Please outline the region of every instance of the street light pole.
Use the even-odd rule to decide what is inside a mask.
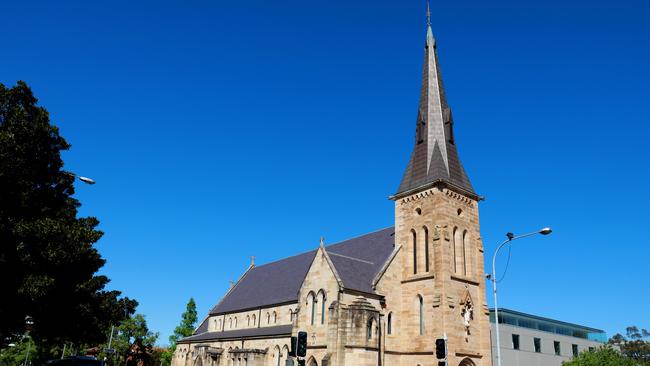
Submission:
[[[498,305],[497,298],[497,288],[496,265],[496,258],[498,253],[503,246],[510,243],[515,240],[530,236],[537,235],[535,234],[548,235],[553,231],[547,227],[538,231],[530,233],[517,236],[509,232],[506,235],[508,239],[499,245],[496,250],[493,256],[492,267],[492,278],[494,298],[495,320],[496,341],[497,357],[497,366],[501,366],[500,338],[499,329]]]
[[[89,178],[84,176],[80,176],[76,174],[69,172],[65,172],[65,174],[67,174],[73,177],[74,178],[78,179],[84,183],[92,185],[96,183],[96,181],[91,178]]]

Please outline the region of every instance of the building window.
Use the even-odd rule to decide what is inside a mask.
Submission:
[[[427,227],[424,227],[424,242],[425,262],[425,272],[429,272],[429,251],[428,238],[429,236]]]
[[[555,355],[561,355],[561,349],[560,342],[558,341],[554,341],[554,347]]]
[[[367,329],[367,339],[372,339],[373,328],[374,318],[370,318],[368,322]]]
[[[277,323],[277,311],[276,313],[274,310],[273,315],[274,324]]]
[[[453,230],[452,237],[452,251],[451,256],[453,272],[457,274],[457,257],[458,233],[458,229],[456,226]]]
[[[266,316],[267,318],[267,325],[270,324],[270,318],[271,320],[270,315],[270,313],[267,312]]]
[[[539,338],[534,338],[534,351],[537,353],[541,353],[541,339]]]
[[[311,310],[310,319],[310,324],[313,325],[315,324],[316,299],[314,294],[312,292],[310,295],[311,307],[310,305]]]
[[[321,291],[321,324],[324,324],[325,322],[325,313],[326,309],[325,305],[325,292],[323,291]]]
[[[520,336],[517,334],[512,334],[512,346],[514,350],[519,350],[520,348]]]
[[[419,334],[422,335],[424,334],[424,309],[423,298],[420,296],[418,296],[419,308]]]
[[[572,344],[572,351],[573,357],[578,357],[578,345],[576,344]]]
[[[247,326],[250,326],[250,316],[247,316]]]
[[[256,320],[256,316],[254,313],[252,317],[253,325],[254,326],[256,326],[257,323],[256,322],[257,318]]]
[[[467,231],[464,231],[462,237],[462,259],[463,273],[466,277],[468,275],[467,262],[467,239],[468,235]]]
[[[392,333],[392,313],[389,313],[387,317],[387,334],[391,335]]]
[[[412,231],[412,235],[413,255],[413,273],[416,274],[417,274],[417,236],[415,231],[413,229]]]

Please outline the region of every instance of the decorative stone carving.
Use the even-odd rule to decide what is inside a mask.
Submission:
[[[444,237],[446,239],[445,240],[449,241],[450,239],[449,233],[447,229],[449,225],[436,225],[434,226],[433,235],[433,240],[436,241],[440,239],[440,237]]]
[[[465,338],[466,342],[469,341],[469,337],[471,333],[470,330],[470,324],[473,319],[473,306],[470,300],[468,300],[470,299],[466,300],[464,306],[461,311],[461,316],[462,316],[465,329]]]

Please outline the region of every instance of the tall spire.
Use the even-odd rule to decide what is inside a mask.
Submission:
[[[451,185],[471,195],[476,196],[473,188],[463,168],[458,156],[453,135],[453,121],[451,110],[448,106],[441,77],[436,48],[436,44],[430,24],[430,9],[427,2],[427,30],[422,84],[416,126],[416,134],[415,145],[408,165],[405,171],[396,196],[422,188],[438,182],[443,182]]]

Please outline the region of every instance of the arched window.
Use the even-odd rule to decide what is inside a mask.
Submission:
[[[253,326],[256,326],[256,319],[257,321],[256,316],[254,313],[252,317]]]
[[[239,318],[235,317],[234,325],[236,329],[237,328],[238,320],[238,319]]]
[[[374,318],[371,317],[368,321],[367,328],[367,339],[372,339],[372,335],[374,326]]]
[[[413,257],[413,273],[417,275],[417,236],[415,231],[411,229],[412,237]]]
[[[392,312],[388,314],[387,319],[387,334],[391,335],[392,333]]]
[[[315,324],[316,306],[316,300],[315,295],[314,297],[312,293],[311,308],[311,319],[310,324],[313,325]]]
[[[247,326],[250,326],[250,316],[247,316]]]
[[[273,321],[275,325],[277,322],[277,312],[274,311],[273,314]]]
[[[425,263],[425,272],[429,272],[429,261],[430,263],[429,254],[429,250],[428,237],[429,237],[428,233],[428,229],[425,225],[425,227],[423,227],[424,235],[424,243]]]
[[[322,289],[320,292],[321,310],[321,324],[324,324],[325,322],[325,314],[326,310],[325,303],[325,293]]]
[[[457,246],[459,245],[459,239],[458,228],[454,227],[453,231],[452,240],[452,264],[453,272],[455,273],[459,272],[458,271]]]
[[[424,334],[424,305],[422,296],[418,295],[418,303],[419,323],[419,334],[422,335]]]
[[[281,366],[281,360],[282,358],[280,348],[277,346],[276,345],[275,352],[275,358],[277,359],[277,363],[276,361],[277,366]]]
[[[289,350],[288,346],[286,345],[285,344],[282,350],[282,355],[283,359],[287,360],[286,359],[288,358]]]
[[[467,258],[468,244],[468,233],[466,230],[463,232],[462,239],[462,251],[463,259],[462,257],[463,265],[463,273],[466,277],[469,273],[468,268]]]
[[[229,328],[232,329],[233,325],[233,319],[231,318],[229,318]]]
[[[266,314],[267,320],[267,325],[270,324],[270,313],[267,312]]]

